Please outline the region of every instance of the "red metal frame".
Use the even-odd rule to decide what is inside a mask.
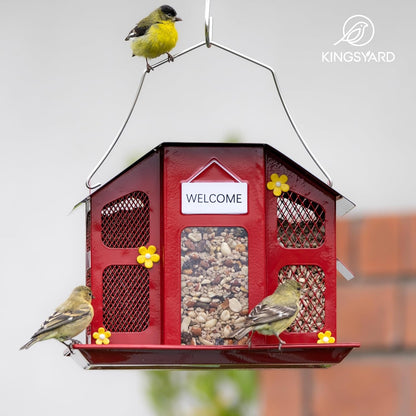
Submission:
[[[278,282],[277,275],[282,267],[289,265],[317,265],[325,272],[325,321],[323,330],[330,330],[336,338],[336,288],[335,203],[339,194],[282,154],[269,146],[258,144],[203,144],[167,143],[159,146],[91,195],[89,199],[91,223],[89,228],[90,268],[87,274],[95,298],[93,302],[95,313],[89,333],[95,332],[103,323],[103,271],[109,265],[137,265],[138,248],[110,248],[104,245],[101,238],[101,212],[105,205],[132,192],[143,191],[150,199],[150,235],[145,245],[155,245],[162,260],[149,270],[150,276],[149,296],[150,306],[149,326],[141,332],[113,332],[110,346],[79,345],[74,348],[91,364],[87,368],[151,368],[168,367],[173,368],[215,366],[223,368],[246,367],[313,366],[323,366],[341,361],[357,344],[344,344],[316,345],[317,333],[283,333],[281,338],[288,342],[281,351],[277,350],[275,337],[255,334],[252,340],[252,347],[219,345],[214,347],[181,345],[181,255],[180,240],[182,230],[187,227],[243,227],[248,233],[248,276],[249,309],[275,290]],[[248,213],[235,215],[181,214],[181,183],[188,180],[210,162],[214,158],[242,181],[248,183]],[[265,186],[272,173],[288,175],[290,190],[322,206],[325,211],[325,240],[318,248],[285,248],[278,242],[277,233],[276,198]],[[235,180],[219,169],[206,169],[196,180],[213,182]]]
[[[263,259],[266,250],[264,228],[258,225],[264,221],[264,159],[261,148],[242,148],[235,152],[228,147],[209,147],[203,149],[199,147],[173,147],[165,148],[164,163],[164,237],[165,257],[163,274],[165,278],[164,282],[165,294],[164,322],[169,323],[169,327],[165,326],[163,332],[165,345],[180,345],[180,309],[181,301],[180,272],[180,234],[185,227],[210,226],[243,227],[248,233],[249,245],[249,308],[254,307],[256,303],[266,296],[266,288],[258,282],[264,282],[265,274],[264,264],[255,259]],[[227,168],[243,180],[248,180],[248,213],[240,215],[185,215],[181,213],[181,199],[180,184],[189,178],[203,166],[207,165],[213,157],[225,164]],[[224,179],[217,174],[210,180],[217,181]],[[250,245],[250,240],[257,243]],[[256,275],[256,279],[250,278]]]
[[[91,288],[94,295],[93,304],[95,313],[91,326],[91,333],[103,325],[103,297],[102,278],[104,269],[111,265],[137,265],[138,248],[109,248],[104,245],[101,238],[101,212],[103,207],[110,202],[132,192],[139,190],[147,194],[153,207],[160,207],[160,161],[158,155],[154,154],[142,160],[140,164],[136,164],[133,169],[127,170],[114,181],[111,186],[104,186],[94,193],[90,199],[91,215]],[[143,344],[157,345],[161,343],[161,314],[160,263],[149,271],[150,275],[150,320],[148,328],[144,331],[139,333],[113,333],[111,341],[115,344],[135,344],[139,342]],[[149,241],[157,247],[161,247],[160,230],[160,214],[158,210],[153,208],[150,212],[150,236]]]

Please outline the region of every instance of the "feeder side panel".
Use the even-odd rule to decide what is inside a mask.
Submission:
[[[138,248],[143,246],[155,245],[160,254],[160,154],[156,153],[142,160],[91,195],[91,287],[95,298],[93,302],[95,314],[92,324],[92,332],[102,325],[112,332],[111,343],[118,344],[160,344],[161,336],[160,281],[160,263],[154,263],[153,268],[147,269],[137,262]]]
[[[164,344],[181,344],[181,238],[183,231],[195,227],[212,227],[217,230],[221,226],[226,230],[234,229],[236,233],[244,229],[248,237],[248,304],[246,313],[265,296],[265,250],[264,220],[265,214],[264,197],[264,158],[262,146],[243,147],[238,145],[196,146],[177,146],[165,147],[164,152],[164,203],[163,223],[165,248],[164,277]],[[248,212],[241,214],[223,214],[213,213],[183,214],[181,210],[181,184],[190,181],[194,183],[239,182],[247,183],[248,197]],[[213,159],[217,161],[238,178],[231,177],[215,164],[201,172]],[[232,297],[232,292],[223,294],[221,300]],[[198,335],[193,338],[198,343],[201,339]],[[220,344],[216,343],[217,348],[221,348],[222,339]]]
[[[290,189],[276,197],[271,190],[266,193],[267,248],[268,252],[267,259],[268,295],[273,292],[277,284],[289,279],[301,279],[305,281],[303,285],[305,292],[301,300],[301,309],[295,322],[288,331],[284,332],[282,338],[295,342],[316,343],[318,331],[331,330],[336,337],[336,271],[335,196],[324,188],[318,180],[314,181],[297,169],[295,165],[279,159],[277,155],[271,152],[266,154],[266,181],[270,181],[273,173],[287,176]],[[272,336],[266,342],[273,343]]]

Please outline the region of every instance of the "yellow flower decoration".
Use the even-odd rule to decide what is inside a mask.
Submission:
[[[281,192],[285,192],[289,191],[290,187],[287,183],[288,177],[284,175],[279,176],[278,174],[274,173],[270,176],[271,181],[267,182],[267,189],[271,190],[275,196],[279,196],[283,193]]]
[[[160,257],[156,252],[156,248],[154,245],[150,245],[147,249],[145,246],[141,246],[138,250],[140,254],[137,258],[137,262],[140,264],[144,264],[146,268],[151,268],[153,267],[153,263],[159,262],[160,258]]]
[[[317,342],[319,344],[334,343],[335,341],[335,339],[332,335],[331,331],[326,331],[323,333],[324,332],[319,332],[318,337],[319,338]]]
[[[93,333],[93,338],[95,339],[95,343],[99,345],[105,344],[103,345],[108,345],[110,341],[109,338],[111,337],[111,333],[110,331],[106,331],[105,328],[101,327],[97,329],[99,330],[98,331]]]

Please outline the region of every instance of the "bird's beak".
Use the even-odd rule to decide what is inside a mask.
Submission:
[[[175,17],[175,22],[177,21],[181,21],[183,20],[179,17]]]

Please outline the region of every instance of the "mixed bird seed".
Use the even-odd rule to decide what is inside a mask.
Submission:
[[[231,344],[232,340],[227,339],[233,331],[234,325],[242,324],[245,320],[248,313],[248,241],[246,229],[238,227],[196,227],[184,229],[181,236],[181,339],[182,345],[218,345]]]

